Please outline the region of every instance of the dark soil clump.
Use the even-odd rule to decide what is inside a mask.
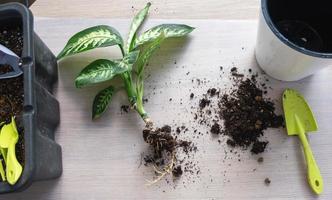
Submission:
[[[173,154],[174,151],[177,145],[177,141],[175,140],[173,136],[166,132],[163,132],[162,129],[157,129],[156,131],[148,130],[150,129],[147,129],[143,130],[143,137],[145,142],[149,144],[150,144],[154,151],[155,158],[158,159],[162,159],[163,155],[163,153],[172,154]]]
[[[263,163],[264,162],[264,158],[263,157],[259,157],[257,160],[258,163]]]
[[[194,97],[194,93],[191,93],[190,95],[190,99],[193,99]]]
[[[171,126],[167,125],[165,125],[161,128],[161,132],[167,133],[171,133],[172,129],[171,130]]]
[[[179,177],[183,174],[182,168],[179,164],[178,166],[174,168],[172,172],[173,176],[178,178]]]
[[[210,130],[212,134],[216,134],[217,135],[221,133],[221,129],[219,124],[218,123],[214,123],[211,128],[211,130]]]
[[[24,97],[23,76],[21,76],[14,78],[0,80],[0,122],[10,123],[12,116],[15,116],[17,126],[19,135],[19,139],[16,145],[16,155],[19,162],[24,166],[24,134],[23,123],[21,119],[22,111],[23,109]],[[16,27],[15,28],[3,26],[0,29],[0,43],[10,49],[19,56],[21,56],[23,44],[23,40],[22,33],[21,29]],[[6,65],[2,65],[0,68],[0,74],[6,73],[11,71],[13,67]]]
[[[253,144],[251,151],[253,154],[258,154],[264,152],[266,147],[268,143],[267,141],[255,141]]]
[[[208,89],[207,93],[211,96],[209,97],[212,97],[216,95],[217,93],[217,89],[215,88],[210,88],[212,89]]]
[[[267,177],[264,181],[265,185],[268,186],[271,184],[271,180],[268,178]]]
[[[128,113],[130,109],[131,108],[127,105],[123,105],[120,107],[121,111],[121,112]]]
[[[209,105],[210,105],[210,103],[211,101],[205,98],[204,98],[200,100],[199,105],[200,109],[202,109]]]

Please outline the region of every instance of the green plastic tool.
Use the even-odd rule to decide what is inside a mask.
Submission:
[[[307,177],[309,184],[314,192],[318,194],[322,193],[323,189],[323,180],[318,167],[315,160],[306,136],[306,133],[316,131],[318,129],[316,121],[311,110],[309,106],[301,94],[294,90],[290,89],[285,89],[283,96],[283,107],[285,115],[285,118],[288,135],[298,135],[302,144],[307,164],[307,168],[308,172]]]
[[[6,166],[6,174],[7,182],[12,185],[14,185],[20,177],[22,173],[22,167],[18,161],[17,160],[15,150],[15,146],[18,140],[18,134],[15,121],[13,117],[11,123],[3,126],[1,130],[0,137],[0,147],[3,148],[7,149]]]

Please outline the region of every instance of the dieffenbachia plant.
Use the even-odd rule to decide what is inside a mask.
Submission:
[[[97,48],[106,47],[115,45],[119,46],[123,57],[117,60],[99,59],[92,62],[81,71],[75,81],[76,88],[81,88],[90,85],[108,81],[117,76],[121,77],[126,91],[131,108],[135,109],[147,125],[153,124],[144,108],[143,104],[144,86],[144,69],[151,56],[160,46],[163,41],[168,38],[178,37],[182,37],[192,32],[194,28],[183,24],[162,24],[154,27],[138,35],[138,30],[147,16],[151,4],[149,2],[133,19],[126,43],[124,43],[123,39],[118,31],[113,27],[105,25],[101,25],[88,28],[72,36],[64,48],[57,57],[59,60],[65,57]],[[108,107],[115,92],[122,87],[109,86],[98,93],[93,101],[92,118],[95,119],[101,116]]]

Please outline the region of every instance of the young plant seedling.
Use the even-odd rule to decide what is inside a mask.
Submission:
[[[57,57],[59,60],[65,57],[97,48],[106,47],[115,45],[119,46],[123,57],[117,60],[99,59],[92,62],[81,71],[75,81],[76,88],[81,88],[90,85],[108,81],[112,79],[116,76],[120,76],[123,82],[125,91],[126,91],[131,108],[138,113],[145,123],[146,128],[143,134],[144,140],[153,148],[154,152],[158,152],[159,156],[168,156],[170,161],[160,169],[160,167],[156,168],[156,172],[160,175],[156,180],[160,180],[164,175],[171,172],[174,166],[175,159],[174,152],[177,146],[181,145],[181,141],[177,142],[168,132],[163,132],[161,129],[153,127],[153,122],[144,108],[143,102],[144,90],[144,73],[145,67],[153,53],[158,49],[163,41],[168,38],[179,37],[185,36],[194,30],[194,28],[183,24],[162,24],[154,27],[146,31],[138,36],[138,30],[147,16],[151,4],[149,2],[133,19],[126,44],[125,45],[119,32],[115,28],[105,25],[101,25],[88,28],[72,36],[64,48]],[[107,109],[115,92],[121,89],[121,87],[116,87],[111,85],[100,91],[96,96],[93,102],[92,111],[92,118],[95,119],[101,116]],[[164,150],[165,145],[170,146],[165,152],[160,152]]]

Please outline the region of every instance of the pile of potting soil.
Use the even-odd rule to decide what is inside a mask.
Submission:
[[[0,80],[0,122],[10,123],[12,116],[15,116],[17,126],[19,134],[19,138],[18,142],[16,146],[16,155],[19,162],[23,165],[24,163],[24,148],[23,137],[24,133],[23,126],[21,118],[21,114],[23,109],[24,97],[23,76],[19,76],[19,77],[7,79]],[[20,56],[22,51],[23,44],[23,40],[22,35],[20,28],[0,27],[0,43],[10,49],[15,53]],[[0,68],[0,74],[8,72],[12,70],[11,66],[6,65],[2,65]]]
[[[263,91],[257,87],[255,79],[245,79],[240,81],[238,86],[239,87],[232,91],[232,94],[223,94],[220,99],[219,104],[219,109],[220,118],[222,118],[224,127],[223,133],[231,138],[227,139],[227,144],[233,147],[238,146],[247,148],[247,147],[251,146],[251,152],[255,154],[262,153],[265,149],[269,141],[261,141],[260,137],[264,135],[264,131],[268,128],[277,128],[283,125],[283,117],[275,114],[275,107],[273,102],[263,97]]]
[[[278,128],[283,126],[284,122],[283,117],[275,113],[275,106],[273,101],[265,97],[267,90],[265,83],[258,83],[257,79],[258,74],[247,77],[243,74],[238,73],[236,68],[231,68],[231,81],[234,83],[231,89],[222,93],[214,88],[209,89],[199,103],[199,113],[195,117],[200,123],[210,126],[210,132],[213,134],[218,134],[228,136],[227,144],[232,147],[240,147],[244,149],[250,149],[253,154],[263,153],[269,141],[261,139],[264,134],[264,130],[268,128]],[[212,122],[208,122],[208,118],[213,118]],[[217,104],[212,105],[212,101],[217,101]]]

